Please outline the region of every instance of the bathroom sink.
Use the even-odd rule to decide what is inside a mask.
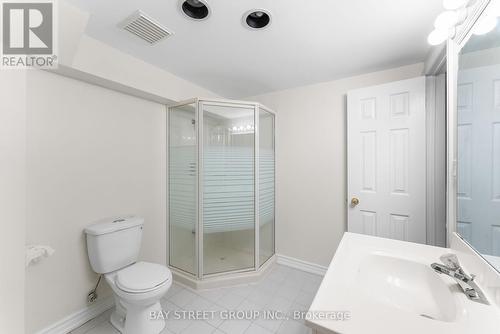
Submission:
[[[306,324],[320,334],[358,334],[373,333],[396,334],[446,333],[463,334],[498,334],[498,325],[500,317],[500,308],[494,302],[487,305],[469,300],[453,278],[434,272],[430,265],[435,262],[440,262],[440,256],[454,251],[450,249],[346,232],[324,277],[307,315]],[[475,271],[478,275],[477,285],[482,283],[480,272]],[[343,317],[333,318],[339,311]],[[459,258],[466,255],[458,254]]]
[[[419,316],[441,321],[454,321],[457,316],[457,306],[453,294],[448,285],[426,264],[379,253],[366,256],[360,263],[357,279],[360,286],[367,295],[382,303]]]

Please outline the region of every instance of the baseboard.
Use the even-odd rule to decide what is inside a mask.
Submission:
[[[320,265],[301,260],[283,255],[277,254],[277,263],[307,272],[323,276],[326,275],[327,267]]]
[[[114,299],[112,295],[108,297],[96,302],[92,305],[78,311],[60,320],[46,328],[45,328],[35,334],[66,334],[73,330],[81,326],[85,323],[95,318],[106,311],[114,306]]]

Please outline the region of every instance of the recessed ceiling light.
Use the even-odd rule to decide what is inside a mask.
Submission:
[[[210,12],[209,8],[207,4],[204,0],[182,0],[181,3],[181,9],[184,14],[188,17],[192,19],[198,20],[202,20],[207,18]]]
[[[261,9],[254,9],[245,13],[243,17],[244,24],[248,27],[252,29],[261,29],[266,27],[270,24],[271,20],[271,16],[269,12],[265,10]]]

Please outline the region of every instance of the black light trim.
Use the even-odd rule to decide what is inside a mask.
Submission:
[[[209,14],[209,10],[207,6],[203,1],[199,0],[187,0],[182,3],[181,8],[184,13],[185,14],[189,17],[196,20],[201,20],[206,18]]]
[[[246,24],[251,28],[256,29],[261,29],[265,27],[270,23],[271,19],[269,15],[269,14],[264,11],[260,10],[256,10],[248,14],[245,20]]]

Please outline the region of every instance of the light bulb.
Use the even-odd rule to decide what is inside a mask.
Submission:
[[[428,36],[427,40],[430,45],[438,45],[446,41],[449,35],[449,33],[447,29],[434,29]]]
[[[473,34],[477,35],[481,35],[485,34],[489,32],[495,28],[497,24],[497,17],[495,16],[490,15],[486,15],[482,17],[481,17],[474,27],[473,30]]]
[[[232,130],[235,131],[237,131],[238,130],[236,126],[233,126]]]
[[[500,16],[500,0],[492,0],[487,10],[490,15],[497,16],[497,17]]]
[[[434,26],[437,29],[448,29],[455,26],[459,21],[460,17],[459,18],[459,13],[456,11],[446,11],[442,13],[435,19]]]
[[[447,10],[455,10],[460,8],[465,7],[469,4],[470,0],[443,0],[443,7]]]

